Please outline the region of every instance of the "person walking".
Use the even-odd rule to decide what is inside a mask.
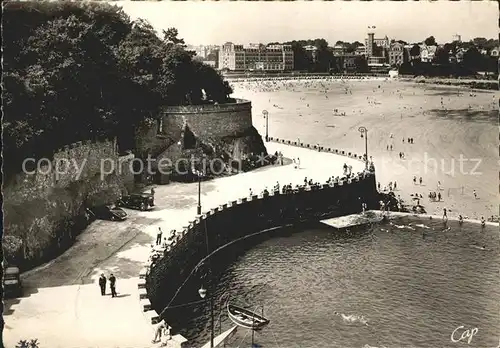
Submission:
[[[413,179],[413,183],[416,184],[417,178],[416,180],[416,176],[414,176]]]
[[[423,180],[421,176],[419,179],[419,184],[422,185]]]
[[[152,343],[158,343],[161,339],[163,331],[167,328],[167,325],[164,319],[163,321],[162,319],[156,328],[155,333],[155,335],[152,341]]]
[[[162,237],[162,232],[161,227],[158,227],[158,229],[156,241],[156,245],[161,245]]]
[[[116,280],[115,276],[111,273],[109,278],[111,293],[112,298],[117,296],[116,289]]]
[[[440,192],[438,192],[437,197],[438,197],[438,201],[441,201],[441,197],[442,197]]]
[[[105,296],[106,284],[107,280],[103,273],[99,278],[99,285],[101,292],[101,296]]]

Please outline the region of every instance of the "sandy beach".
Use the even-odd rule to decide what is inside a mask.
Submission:
[[[269,111],[269,136],[363,153],[365,145],[364,139],[360,138],[358,127],[363,126],[368,129],[368,154],[373,157],[377,171],[377,179],[383,189],[390,181],[397,182],[397,194],[407,201],[411,201],[411,194],[417,193],[424,197],[421,201],[429,214],[441,216],[444,208],[448,210],[448,217],[456,217],[460,214],[471,219],[498,217],[498,158],[497,101],[500,94],[496,91],[480,91],[451,86],[423,85],[404,81],[372,79],[368,80],[320,80],[249,82],[233,83],[234,96],[252,100],[254,125],[261,134],[265,135],[265,121],[261,110]],[[441,192],[441,202],[429,202],[428,192]],[[408,138],[413,138],[413,144],[408,144]],[[399,155],[400,151],[404,153],[404,160]],[[415,175],[418,184],[412,183]],[[421,176],[423,184],[418,183]]]

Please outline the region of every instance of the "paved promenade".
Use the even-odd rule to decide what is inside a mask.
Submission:
[[[180,230],[195,218],[196,212],[198,183],[184,184],[173,183],[156,187],[156,210],[149,212],[127,210],[130,218],[123,222],[95,221],[81,234],[73,247],[54,261],[24,274],[23,279],[26,289],[25,297],[15,300],[6,301],[4,341],[6,347],[13,348],[20,339],[38,339],[41,348],[84,348],[88,347],[111,348],[145,348],[157,346],[151,343],[154,331],[149,318],[142,310],[139,302],[138,275],[149,255],[151,246],[159,226],[166,233],[173,229]],[[282,184],[302,184],[305,177],[324,183],[329,176],[342,176],[343,164],[352,165],[354,174],[364,169],[363,162],[342,156],[273,143],[266,143],[269,154],[279,150],[288,158],[300,157],[301,169],[294,169],[292,165],[267,167],[251,172],[213,180],[202,183],[202,212],[248,195],[250,187],[256,195],[267,186],[270,190],[278,181]],[[102,297],[96,280],[102,272],[107,276],[112,272],[117,278],[118,298]]]

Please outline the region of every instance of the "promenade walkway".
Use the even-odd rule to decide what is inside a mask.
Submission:
[[[38,339],[41,348],[115,348],[145,348],[157,346],[150,342],[155,331],[147,315],[143,312],[139,302],[138,275],[149,255],[150,249],[159,226],[164,232],[164,238],[173,229],[180,230],[195,218],[196,212],[198,188],[198,183],[185,184],[174,183],[156,188],[156,209],[150,212],[127,210],[130,218],[123,222],[95,221],[80,235],[74,246],[55,260],[39,268],[23,274],[23,279],[26,289],[26,297],[6,301],[4,339],[5,347],[13,348],[20,339]],[[204,211],[248,195],[250,187],[256,195],[267,186],[270,190],[278,181],[282,184],[302,184],[305,177],[324,183],[329,176],[342,176],[343,164],[352,165],[354,174],[364,169],[363,162],[342,156],[274,143],[265,143],[270,154],[280,150],[287,158],[300,158],[302,168],[294,169],[292,165],[268,167],[229,177],[203,182],[201,202]],[[102,297],[96,280],[102,272],[107,276],[112,272],[117,278],[118,298]]]

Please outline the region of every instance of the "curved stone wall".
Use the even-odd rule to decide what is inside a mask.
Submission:
[[[247,100],[237,99],[235,103],[181,106],[172,106],[164,107],[161,112],[164,127],[168,129],[169,127],[174,128],[181,126],[186,123],[191,131],[197,136],[203,138],[234,136],[243,133],[247,130],[252,127],[251,102]]]
[[[370,208],[378,207],[378,196],[374,172],[362,172],[349,179],[325,185],[302,188],[285,193],[272,192],[268,195],[257,195],[238,199],[210,210],[186,224],[182,231],[170,231],[173,237],[163,252],[163,257],[154,264],[146,263],[139,276],[139,287],[142,306],[153,324],[160,320],[159,315],[174,296],[176,300],[181,300],[180,292],[176,297],[176,291],[207,254],[206,239],[212,251],[232,241],[257,232],[299,222],[318,220],[360,212],[362,202],[367,203]],[[270,140],[286,144],[335,153],[361,160],[361,156],[336,149],[330,149],[308,144],[299,144],[283,139],[270,138]],[[170,305],[176,305],[174,300]]]

